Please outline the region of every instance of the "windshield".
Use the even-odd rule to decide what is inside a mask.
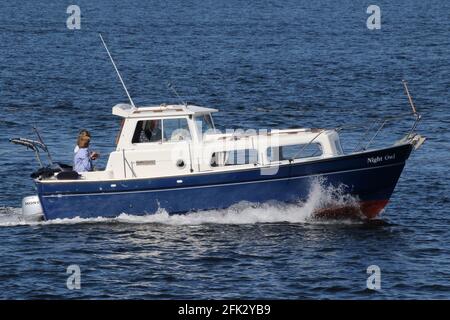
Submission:
[[[120,128],[117,135],[115,140],[115,144],[117,145],[120,139],[120,138],[123,128],[125,120],[126,119],[122,119],[120,123]]]
[[[214,130],[214,124],[212,118],[210,114],[203,114],[205,115],[197,116],[195,117],[195,121],[199,134],[200,132],[203,134],[209,130],[211,131]]]

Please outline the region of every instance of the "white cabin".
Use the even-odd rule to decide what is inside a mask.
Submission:
[[[268,168],[287,163],[294,163],[343,155],[338,133],[334,130],[316,129],[267,130],[240,132],[231,132],[221,133],[215,127],[212,114],[219,110],[191,105],[167,105],[136,107],[126,104],[120,104],[113,107],[112,113],[123,118],[121,128],[116,140],[117,144],[116,150],[110,154],[105,170],[82,173],[83,179],[89,180],[150,178],[154,177],[177,176],[206,172],[240,170],[248,168]]]

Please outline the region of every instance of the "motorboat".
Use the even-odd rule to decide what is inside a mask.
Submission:
[[[25,198],[23,202],[24,214],[41,215],[47,220],[69,218],[116,217],[124,213],[131,215],[151,215],[164,208],[170,215],[204,210],[226,208],[240,202],[261,203],[276,201],[287,203],[303,201],[307,198],[313,183],[319,179],[324,185],[343,187],[346,193],[357,199],[359,216],[369,219],[375,218],[388,203],[410,154],[424,143],[425,138],[416,133],[417,124],[421,117],[414,106],[405,81],[404,85],[415,117],[414,125],[404,138],[389,146],[374,149],[368,144],[358,150],[344,152],[341,142],[339,129],[309,128],[288,129],[284,130],[221,131],[216,128],[213,115],[219,110],[186,103],[136,106],[131,98],[104,42],[106,49],[128,96],[130,103],[117,104],[112,109],[112,114],[121,118],[121,126],[117,137],[115,150],[111,151],[105,169],[85,172],[74,172],[72,166],[54,162],[37,129],[38,140],[15,138],[11,142],[25,146],[36,153],[40,168],[31,175],[37,188],[37,195]],[[42,150],[48,154],[49,165],[44,165],[39,154]],[[330,208],[324,208],[326,215]]]

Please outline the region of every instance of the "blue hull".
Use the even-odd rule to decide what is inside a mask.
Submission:
[[[276,175],[262,175],[259,168],[222,173],[206,173],[167,178],[139,179],[116,181],[55,183],[36,181],[39,196],[46,219],[82,217],[83,218],[100,217],[115,217],[123,213],[138,215],[153,214],[161,207],[169,213],[183,213],[191,211],[225,208],[241,201],[260,203],[272,200],[286,202],[305,200],[308,196],[313,182],[319,177],[323,178],[325,186],[345,185],[345,192],[358,197],[363,213],[371,219],[386,205],[394,189],[412,149],[410,144],[380,150],[305,163],[280,166]]]

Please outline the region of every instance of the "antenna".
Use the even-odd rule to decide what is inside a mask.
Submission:
[[[129,93],[121,76],[111,55],[104,40],[103,39],[102,35],[99,33],[100,38],[106,50],[111,61],[118,76],[131,104],[133,108],[137,108],[136,107]]]
[[[187,103],[184,101],[183,100],[178,93],[171,82],[168,81],[167,83],[167,87],[174,93],[183,105],[187,107]]]
[[[402,80],[403,86],[404,84],[405,91],[406,93],[414,115],[417,115],[417,112],[411,96],[408,89],[407,82],[406,80]]]
[[[408,89],[407,82],[406,80],[402,80],[403,86],[404,84],[405,91],[408,97],[409,102],[411,106],[413,113],[416,119],[407,137],[409,137],[413,136],[413,134],[416,128],[418,123],[421,119],[421,116],[417,111],[414,104],[411,96]]]

